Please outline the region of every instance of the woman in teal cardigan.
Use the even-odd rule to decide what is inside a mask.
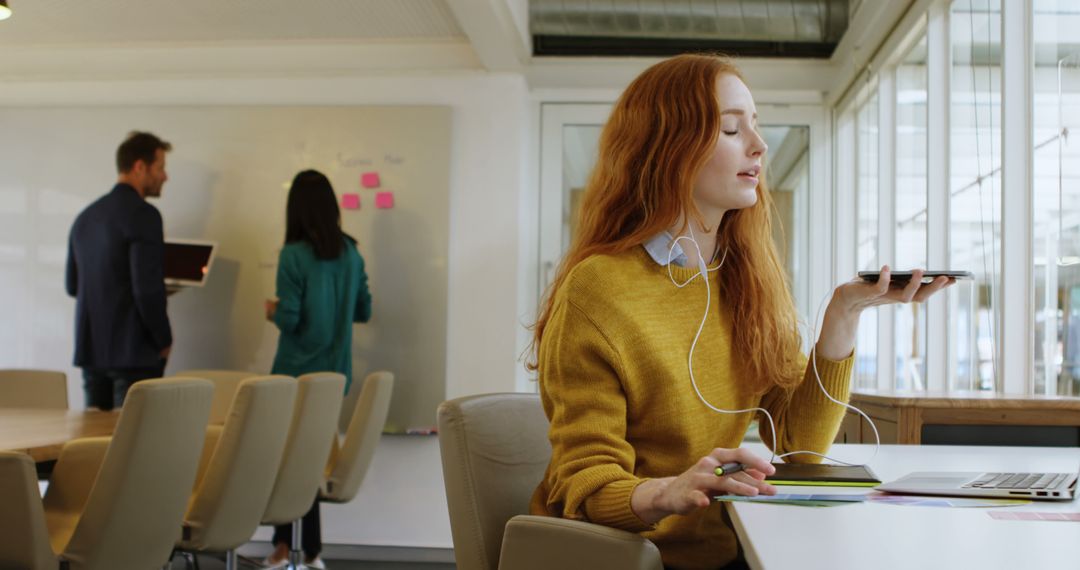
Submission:
[[[277,299],[266,303],[266,316],[280,328],[279,342],[271,373],[298,376],[310,372],[335,371],[345,375],[347,393],[352,377],[351,351],[353,322],[368,322],[371,315],[371,300],[363,259],[358,252],[355,240],[340,230],[340,213],[332,186],[326,176],[313,170],[298,173],[292,183],[287,202],[285,245],[280,254],[277,277]],[[321,540],[318,499],[303,519],[302,538],[306,564],[310,568],[325,568],[320,558]],[[275,550],[265,562],[270,569],[287,565],[292,525],[276,526],[274,540]]]

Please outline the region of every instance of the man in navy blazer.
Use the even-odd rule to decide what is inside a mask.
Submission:
[[[129,388],[135,381],[162,376],[172,343],[172,334],[166,308],[163,229],[160,212],[145,199],[159,196],[166,179],[165,154],[172,146],[150,133],[132,132],[117,150],[118,181],[111,191],[91,204],[79,214],[71,228],[66,273],[66,288],[69,295],[76,297],[74,364],[83,368],[86,406],[107,410],[121,406]]]

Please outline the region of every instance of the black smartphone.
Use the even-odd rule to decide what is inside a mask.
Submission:
[[[923,274],[922,283],[926,284],[932,282],[936,277],[943,276],[952,278],[958,280],[965,280],[974,279],[974,275],[968,271],[925,271]],[[913,271],[892,271],[890,279],[890,285],[903,285],[908,283],[913,278]],[[876,283],[880,275],[880,271],[860,271],[857,276],[864,281],[871,283]]]

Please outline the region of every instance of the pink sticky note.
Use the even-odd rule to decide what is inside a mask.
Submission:
[[[380,186],[380,178],[378,172],[365,172],[361,174],[361,183],[362,187],[367,188],[376,188]]]
[[[345,209],[360,209],[360,198],[359,194],[353,193],[347,193],[342,195],[342,207]]]
[[[377,192],[375,198],[375,204],[376,208],[383,209],[393,208],[394,204],[394,197],[392,192]]]

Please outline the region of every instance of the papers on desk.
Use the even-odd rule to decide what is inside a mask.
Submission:
[[[779,494],[775,495],[742,496],[732,495],[715,496],[714,500],[721,502],[749,502],[775,504],[809,507],[830,507],[856,503],[865,501],[869,495],[863,494]]]
[[[1048,521],[1067,521],[1080,522],[1080,513],[1076,512],[1042,512],[1020,511],[992,511],[987,513],[993,518],[999,520],[1025,520]]]
[[[964,508],[987,508],[1016,506],[1030,504],[1031,500],[1020,499],[974,498],[964,498],[940,496],[896,495],[880,493],[876,493],[868,497],[869,501],[880,503],[904,506]]]
[[[870,493],[868,494],[787,494],[748,496],[726,495],[713,497],[717,502],[747,502],[812,507],[830,507],[865,502],[904,506],[963,508],[997,508],[1030,504],[1030,500],[1020,499],[973,498],[961,498],[938,496],[896,495],[881,493]]]

